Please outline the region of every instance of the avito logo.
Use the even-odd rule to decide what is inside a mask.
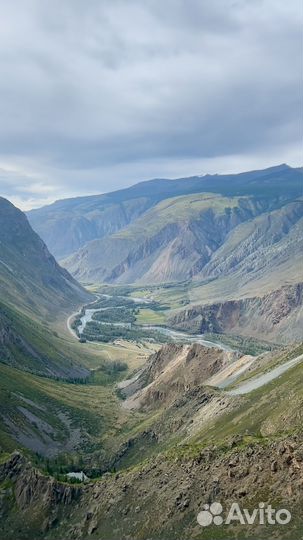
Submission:
[[[238,503],[232,503],[225,517],[223,515],[223,505],[219,502],[214,502],[211,504],[205,504],[202,511],[197,516],[198,523],[203,527],[213,524],[219,526],[237,522],[243,525],[251,525],[255,524],[266,525],[276,525],[274,524],[285,525],[291,521],[291,514],[289,510],[283,508],[276,510],[270,505],[266,505],[262,502],[259,503],[257,508],[250,510],[246,508],[241,508]]]

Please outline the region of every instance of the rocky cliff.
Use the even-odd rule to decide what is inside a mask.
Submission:
[[[241,508],[259,508],[259,501],[266,505],[275,501],[276,508],[287,508],[292,514],[292,521],[287,527],[276,525],[274,530],[280,540],[288,538],[299,538],[302,525],[303,446],[297,436],[284,438],[261,445],[256,442],[247,443],[241,438],[231,439],[225,449],[215,446],[198,449],[192,454],[174,454],[153,458],[140,467],[121,474],[106,475],[98,481],[81,488],[61,484],[40,474],[22,456],[15,454],[0,467],[0,478],[2,487],[0,503],[2,522],[2,530],[8,540],[18,537],[28,539],[43,535],[43,538],[82,539],[89,537],[114,539],[125,537],[144,539],[176,538],[185,535],[190,538],[201,534],[201,528],[197,522],[197,516],[205,503],[222,502],[224,517],[232,503],[238,503]],[[262,525],[257,523],[253,525],[241,525],[223,526],[223,533],[226,540],[246,535],[253,539],[261,538],[268,539],[273,537],[273,527],[268,524]],[[218,529],[215,524],[207,529],[208,534],[214,534]]]
[[[240,356],[238,352],[228,352],[215,348],[210,348],[197,344],[188,345],[174,344],[166,344],[160,350],[151,356],[139,375],[134,381],[127,385],[124,384],[122,392],[128,399],[122,405],[128,409],[154,409],[171,404],[179,397],[203,385],[207,380]]]
[[[223,333],[247,336],[253,336],[282,343],[302,340],[303,300],[303,282],[292,285],[287,285],[262,296],[249,297],[244,299],[227,301],[210,304],[197,305],[181,311],[171,317],[170,322],[174,327],[198,333]]]

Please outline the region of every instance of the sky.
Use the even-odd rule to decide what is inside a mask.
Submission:
[[[167,0],[12,0],[0,0],[0,193],[22,209],[35,208],[61,198],[108,192],[150,178],[171,178],[210,173],[237,172],[285,163],[294,166],[302,165],[302,37],[303,5],[301,0]]]

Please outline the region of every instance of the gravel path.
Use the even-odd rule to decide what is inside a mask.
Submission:
[[[281,375],[289,369],[293,367],[299,363],[303,360],[303,354],[282,364],[276,367],[269,372],[259,376],[253,378],[234,389],[227,392],[232,395],[241,395],[246,394],[267,384]]]

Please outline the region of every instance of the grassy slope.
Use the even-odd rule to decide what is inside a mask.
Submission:
[[[100,380],[95,384],[70,384],[59,381],[54,381],[23,372],[7,366],[0,365],[0,405],[2,418],[0,422],[1,442],[1,449],[5,451],[11,451],[17,447],[23,448],[23,444],[18,442],[9,434],[4,418],[11,420],[22,432],[34,434],[38,440],[44,439],[44,433],[39,424],[40,419],[45,422],[55,431],[50,435],[53,442],[59,444],[57,453],[84,454],[88,460],[91,453],[96,451],[98,455],[102,454],[106,441],[118,434],[125,420],[125,415],[120,407],[112,385],[105,384],[106,378],[101,385]],[[81,440],[77,440],[74,449],[69,443],[72,431],[81,429]],[[37,418],[37,426],[25,418],[19,407],[25,408]],[[70,426],[60,419],[59,413],[63,413],[67,416]],[[47,445],[52,447],[52,440]]]
[[[130,438],[134,441],[118,466],[120,470],[119,478],[112,474],[94,482],[85,492],[84,499],[80,505],[81,517],[92,506],[100,515],[98,522],[98,535],[115,538],[115,528],[128,532],[131,537],[172,538],[183,536],[188,524],[191,528],[195,522],[199,504],[205,502],[205,491],[201,492],[209,480],[219,475],[222,497],[226,488],[230,493],[236,484],[238,490],[252,483],[248,498],[241,499],[242,503],[252,504],[251,493],[258,500],[268,500],[272,502],[277,485],[270,468],[276,449],[272,450],[274,444],[286,436],[302,435],[301,414],[303,399],[302,383],[303,365],[298,365],[267,385],[246,396],[237,396],[234,408],[208,418],[204,413],[207,407],[195,400],[197,396],[187,400],[179,400],[178,405],[150,413],[127,413],[120,408],[117,398],[110,387],[69,385],[46,380],[3,367],[0,371],[2,406],[9,407],[10,400],[15,401],[21,393],[28,399],[39,400],[40,405],[47,405],[46,421],[56,421],[57,407],[69,414],[77,426],[81,425],[88,434],[87,450],[96,452],[94,466],[104,462],[110,450],[116,450],[120,443]],[[190,488],[189,495],[191,501],[189,509],[170,511],[166,518],[172,528],[166,531],[165,512],[174,507],[177,498],[191,479],[195,479]],[[229,469],[229,461],[240,457],[239,474],[249,465],[249,472],[238,480],[224,479]],[[267,456],[262,465],[266,467],[264,473],[254,469],[258,455]],[[281,353],[276,353],[266,365],[266,370],[282,361]],[[79,522],[79,504],[70,520],[64,521],[67,526]],[[158,443],[153,442],[144,434],[152,430],[161,434]],[[283,360],[302,353],[302,346],[289,351]],[[225,392],[212,390],[215,399],[224,400]],[[56,526],[45,535],[52,539],[59,535]],[[4,451],[11,451],[11,446],[1,431],[1,441],[5,440]],[[160,505],[164,522],[158,525],[156,517]],[[197,538],[213,538],[213,529],[206,537],[200,529]],[[145,519],[152,519],[151,532],[146,529]],[[234,491],[228,496],[233,500],[239,500],[238,492]],[[97,491],[101,494],[96,507],[93,497]],[[60,519],[67,518],[70,507],[66,507]],[[244,456],[248,456],[252,448],[254,453],[248,462]],[[264,478],[267,484],[260,487],[259,478]],[[28,517],[29,536],[33,521]],[[238,532],[231,530],[231,537],[236,538]],[[113,505],[115,514],[107,514]],[[141,512],[146,512],[146,518],[141,520]],[[135,510],[138,505],[141,509],[138,515]],[[226,531],[222,529],[222,538],[226,536]],[[205,450],[205,461],[200,459]],[[60,432],[62,439],[68,434]],[[253,478],[259,480],[254,485]],[[124,518],[130,514],[131,520]],[[165,501],[169,502],[167,510]]]
[[[82,413],[87,414],[90,420],[86,420],[88,427],[91,422],[94,427],[89,437],[91,448],[90,458],[96,463],[104,450],[105,440],[109,445],[106,452],[112,444],[114,449],[129,436],[136,436],[146,429],[152,429],[156,422],[170,422],[170,410],[146,415],[139,414],[139,418],[123,414],[122,428],[119,422],[121,411],[118,401],[112,389],[113,380],[100,368],[105,362],[117,360],[127,361],[129,368],[128,374],[142,365],[148,356],[158,346],[149,344],[141,345],[128,342],[120,342],[113,344],[102,344],[92,343],[80,344],[65,330],[63,320],[58,326],[59,334],[53,336],[56,347],[61,353],[68,351],[70,358],[76,359],[88,368],[96,369],[93,384],[85,385],[80,384],[68,385],[25,375],[16,370],[6,371],[5,383],[3,387],[3,392],[11,392],[14,387],[15,381],[19,381],[22,375],[22,385],[26,391],[25,397],[32,399],[35,395],[39,403],[41,398],[43,403],[45,398],[37,392],[37,388],[42,385],[43,390],[53,401],[53,409],[58,410],[69,406],[69,413],[74,420],[76,425]],[[128,294],[138,297],[148,297],[156,300],[165,301],[165,307],[176,308],[188,303],[190,284],[184,283],[176,286],[167,285],[141,288],[131,287],[106,287],[106,293]],[[158,322],[164,322],[164,317],[169,310],[155,312],[146,308],[139,313],[140,322],[151,322],[151,318],[156,318]],[[105,436],[101,428],[94,424],[93,418],[95,414],[101,417],[107,426]],[[159,450],[143,443],[143,452],[139,454],[139,458]],[[15,398],[10,402],[15,413],[21,401]],[[8,449],[12,448],[14,444],[5,434],[4,440],[11,441],[3,446]],[[133,456],[126,459],[126,463],[137,462],[138,457]],[[215,433],[215,437],[220,433],[221,427],[215,427],[209,433]],[[169,437],[164,443],[163,449],[170,447]],[[67,427],[61,426],[62,438]],[[2,432],[7,434],[7,429],[2,423]],[[101,446],[98,451],[94,445],[93,441]],[[39,339],[43,341],[45,336],[40,335]],[[67,395],[71,401],[68,406]],[[32,325],[37,333],[36,324]],[[161,420],[162,414],[167,418]],[[22,416],[17,412],[20,421]],[[99,407],[95,406],[98,399]],[[127,377],[127,372],[122,375]]]
[[[36,233],[31,228],[25,215],[19,210],[6,200],[0,197],[0,284],[1,300],[30,314],[50,318],[56,318],[58,310],[67,312],[74,306],[81,302],[89,299],[89,295],[64,269],[59,266],[53,257],[48,251],[46,246]]]
[[[147,212],[134,223],[127,228],[116,233],[112,238],[132,240],[136,241],[148,238],[154,235],[167,225],[171,224],[180,223],[189,219],[194,220],[202,213],[211,209],[217,214],[223,214],[226,208],[237,208],[239,205],[240,198],[236,197],[233,198],[223,197],[217,194],[207,193],[196,194],[171,198],[163,201]]]
[[[199,455],[202,449],[215,444],[217,448],[225,448],[231,438],[239,437],[239,451],[243,445],[253,442],[264,445],[285,435],[291,435],[301,432],[301,412],[303,401],[302,385],[303,365],[298,365],[267,385],[246,396],[238,396],[233,407],[209,417],[194,396],[188,401],[181,402],[177,407],[173,406],[146,413],[139,412],[131,413],[123,410],[111,386],[89,385],[69,385],[32,376],[4,366],[0,366],[1,408],[5,414],[11,414],[20,426],[26,426],[24,418],[16,407],[23,406],[37,414],[37,407],[24,402],[21,396],[46,409],[38,414],[43,419],[56,429],[55,439],[64,445],[70,436],[70,430],[80,427],[85,438],[84,446],[69,452],[69,457],[58,462],[71,465],[82,455],[87,467],[97,469],[103,465],[125,440],[131,439],[134,441],[124,456],[115,465],[123,469],[129,467],[133,470],[144,470],[146,463],[155,456],[164,452],[165,460],[192,459]],[[1,423],[1,451],[11,452],[16,446]],[[64,411],[71,420],[71,426],[68,430],[57,416],[58,411]],[[162,434],[157,443],[143,434],[152,431]],[[224,392],[211,389],[215,399],[224,399]],[[281,353],[271,359],[272,366],[281,361]],[[302,347],[289,352],[289,359],[301,352]]]
[[[48,376],[75,377],[88,376],[88,371],[82,368],[80,354],[74,354],[59,336],[62,320],[77,307],[93,298],[64,269],[59,266],[43,242],[30,226],[25,215],[8,201],[0,197],[0,357],[0,361],[36,373],[43,373]]]
[[[303,402],[303,365],[297,365],[273,381],[247,395],[242,397],[240,406],[235,410],[222,416],[211,425],[203,427],[200,432],[193,437],[192,443],[213,443],[217,444],[222,443],[228,438],[235,435],[243,435],[257,439],[278,437],[284,434],[293,434],[302,430],[302,421],[301,414]]]
[[[15,309],[0,303],[0,316],[3,327],[9,329],[8,337],[0,344],[0,361],[33,373],[38,373],[53,377],[57,376],[75,378],[88,375],[88,371],[84,367],[85,362],[82,361],[82,352],[80,348],[70,347],[68,343],[57,330],[62,326],[62,323],[57,321],[57,325],[26,315]]]
[[[302,432],[303,380],[303,367],[302,363],[290,369],[281,376],[264,386],[244,396],[228,396],[225,391],[205,387],[204,392],[212,394],[214,401],[203,405],[199,404],[199,394],[188,394],[188,398],[184,395],[176,406],[161,407],[149,413],[141,414],[142,422],[134,425],[131,431],[132,436],[137,436],[145,430],[153,430],[161,435],[157,445],[151,446],[148,441],[140,440],[140,453],[136,452],[136,447],[130,449],[121,461],[120,466],[124,467],[137,465],[145,459],[160,452],[168,452],[170,456],[194,456],[199,454],[201,448],[213,445],[224,448],[231,438],[240,437],[248,441],[265,442],[286,435],[293,435]],[[303,345],[293,348],[281,354],[281,352],[272,353],[269,362],[260,363],[257,370],[251,373],[251,377],[269,370],[280,363],[302,354]],[[227,407],[217,407],[218,401],[229,403]]]
[[[27,447],[28,443],[15,441],[13,434],[14,428],[5,423],[3,417],[11,419],[18,427],[23,426],[25,432],[32,432],[33,425],[25,419],[18,407],[24,406],[40,419],[49,423],[55,430],[54,438],[60,442],[61,446],[57,448],[56,453],[68,452],[73,455],[73,448],[66,448],[69,435],[69,431],[64,423],[58,421],[58,412],[66,411],[74,428],[82,428],[87,439],[79,453],[85,454],[96,463],[104,450],[100,440],[105,437],[104,432],[110,431],[110,441],[120,431],[119,416],[123,416],[114,389],[114,382],[122,377],[126,377],[141,366],[150,354],[157,350],[158,344],[146,343],[139,344],[121,341],[107,344],[89,343],[81,344],[67,331],[65,318],[51,324],[31,319],[5,306],[5,313],[10,316],[12,323],[10,327],[15,329],[17,335],[25,336],[30,347],[29,354],[10,344],[0,346],[1,361],[14,366],[0,364],[0,372],[1,448],[11,450],[17,446]],[[64,377],[76,379],[75,384],[34,375],[41,372],[41,362],[47,362],[48,367],[52,367],[54,373],[46,372],[50,376],[57,372]],[[115,361],[128,363],[128,370],[121,372],[112,372],[111,367]],[[79,383],[82,373],[90,375],[87,384]],[[18,393],[34,402],[33,406],[24,403],[22,397],[14,395]],[[79,365],[83,366],[88,371],[79,372]],[[34,427],[35,435],[40,439],[39,430]],[[47,413],[40,410],[40,406],[47,407]],[[17,368],[20,366],[31,373],[26,373]],[[7,360],[7,354],[11,354],[11,359]],[[39,357],[33,356],[33,350]]]

